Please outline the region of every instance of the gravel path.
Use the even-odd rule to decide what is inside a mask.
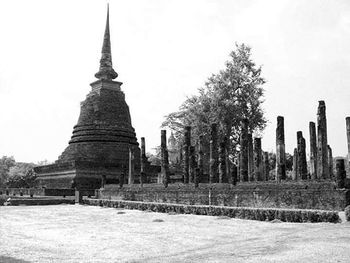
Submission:
[[[327,223],[319,223],[315,224],[307,223],[274,223],[206,216],[165,214],[139,211],[76,205],[58,205],[54,206],[38,206],[0,207],[0,262],[184,262],[342,262],[350,262],[350,223],[335,224]]]

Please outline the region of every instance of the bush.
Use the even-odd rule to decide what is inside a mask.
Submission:
[[[230,207],[222,206],[193,205],[157,203],[134,201],[115,200],[95,199],[83,199],[83,204],[98,206],[131,209],[136,209],[144,211],[149,211],[165,213],[191,214],[200,215],[225,216],[235,218],[265,221],[272,221],[276,219],[285,222],[329,222],[336,223],[341,222],[337,211],[312,210],[292,209],[262,208]],[[346,209],[347,220],[350,221],[350,205]]]

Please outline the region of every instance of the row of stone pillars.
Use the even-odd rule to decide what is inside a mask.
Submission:
[[[293,168],[292,179],[295,180],[302,179],[300,180],[305,180],[309,179],[313,180],[318,179],[333,179],[333,160],[332,151],[331,147],[327,143],[327,127],[326,110],[326,106],[324,101],[319,101],[319,104],[317,112],[317,135],[316,132],[316,124],[313,122],[309,122],[310,148],[310,165],[309,174],[307,169],[306,152],[306,144],[301,131],[297,131],[297,148],[294,149],[293,164]]]
[[[140,162],[140,174],[139,181],[141,185],[143,184],[146,176],[146,166],[147,160],[146,153],[145,138],[141,136],[141,141]],[[127,171],[128,177],[128,184],[134,184],[135,178],[135,159],[134,152],[130,146],[129,150],[128,167],[128,173]],[[121,188],[124,182],[124,177],[126,173],[125,169],[121,172],[120,176],[119,181]],[[105,182],[102,182],[103,186]],[[105,179],[101,180],[104,181]]]
[[[237,181],[265,181],[269,179],[269,160],[267,152],[262,151],[261,144],[261,138],[253,138],[249,131],[249,121],[245,118],[241,124],[240,147],[241,147],[238,159],[238,167],[229,165],[227,149],[227,141],[218,142],[218,137],[217,124],[211,124],[210,147],[209,176],[209,183],[220,183],[229,181],[233,183]],[[292,180],[321,179],[331,179],[333,176],[333,164],[332,149],[327,143],[327,131],[326,108],[324,101],[319,101],[317,116],[317,135],[316,132],[316,125],[313,121],[309,123],[310,143],[310,169],[308,174],[306,155],[306,142],[301,131],[297,131],[297,146],[294,150]],[[180,152],[180,157],[183,161],[183,182],[198,184],[203,175],[203,136],[199,137],[197,155],[194,147],[191,143],[191,126],[186,126],[184,130],[184,139],[182,148]],[[286,179],[286,159],[285,152],[284,119],[281,115],[277,117],[276,140],[276,181],[279,182]],[[170,181],[169,172],[169,165],[166,135],[166,130],[161,130],[161,172],[163,184],[167,187]],[[146,159],[145,150],[145,140],[142,136],[141,141],[141,170],[140,183],[142,184],[145,172]],[[336,166],[336,178],[344,176],[343,173],[344,161],[337,159]],[[130,150],[129,161],[129,177],[128,182],[133,184],[133,156]],[[346,117],[346,126],[348,146],[348,155],[350,159],[350,117]]]
[[[238,156],[239,177],[239,181],[243,182],[246,181],[267,181],[269,177],[269,163],[268,152],[262,151],[261,138],[253,138],[252,134],[249,131],[249,121],[245,118],[241,123],[240,148],[240,152]]]
[[[218,132],[217,123],[212,123],[211,128],[209,150],[209,183],[223,183],[237,181],[232,178],[231,170],[234,176],[237,176],[236,166],[234,165],[230,166],[229,163],[227,147],[228,141],[225,137],[224,141],[218,142]],[[204,167],[203,136],[199,136],[197,144],[197,153],[196,148],[191,141],[191,127],[187,125],[184,129],[184,133],[183,144],[181,148],[180,153],[183,165],[182,169],[183,179],[183,183],[194,183],[197,187],[199,182],[203,181]]]
[[[332,148],[328,145],[327,136],[326,106],[324,101],[319,101],[317,113],[317,135],[316,132],[316,124],[313,122],[309,122],[310,146],[310,168],[308,174],[306,155],[306,142],[301,131],[297,131],[297,146],[294,150],[293,157],[293,166],[292,179],[296,180],[300,179],[305,180],[309,179],[313,180],[318,179],[334,179]],[[279,181],[286,178],[285,167],[285,153],[284,130],[284,121],[283,117],[279,116],[277,118],[276,141],[276,180]],[[343,177],[344,160],[336,160],[336,175],[335,179]],[[350,156],[350,117],[346,117],[346,126],[348,145],[348,156]]]
[[[203,177],[204,171],[204,162],[203,155],[204,157],[203,146],[203,136],[200,136],[198,140],[198,150],[196,155],[195,148],[191,142],[191,127],[186,125],[184,132],[184,136],[183,145],[181,151],[183,154],[183,183],[194,183],[197,187],[200,180],[201,182]],[[214,122],[211,126],[209,158],[209,183],[220,183],[227,182],[231,179],[227,175],[229,174],[230,168],[228,164],[228,157],[226,145],[227,143],[226,139],[218,144],[218,137],[217,124]]]

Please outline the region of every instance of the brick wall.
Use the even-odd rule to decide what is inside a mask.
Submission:
[[[193,185],[175,184],[170,185],[167,189],[164,186],[155,184],[149,185],[145,185],[142,188],[138,185],[126,185],[122,188],[113,185],[107,186],[104,189],[96,190],[98,198],[107,199],[170,203],[194,205],[208,205],[210,196],[210,205],[241,207],[258,207],[281,208],[319,209],[330,210],[343,210],[346,205],[350,204],[350,194],[349,190],[341,189],[335,189],[335,184],[330,182],[284,183],[279,184],[273,183],[262,183],[253,183],[241,184],[234,186],[227,184],[214,184],[210,186],[207,184],[201,184],[197,189]]]

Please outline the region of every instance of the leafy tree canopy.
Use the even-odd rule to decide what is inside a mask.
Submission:
[[[209,142],[210,127],[212,123],[217,123],[219,130],[219,139],[224,141],[224,137],[229,138],[227,147],[231,154],[235,154],[237,144],[239,143],[240,123],[243,118],[249,119],[249,129],[251,133],[259,133],[266,127],[266,121],[262,107],[264,91],[262,87],[265,81],[261,74],[261,67],[256,66],[251,57],[251,48],[244,44],[240,45],[236,44],[236,49],[230,53],[229,60],[225,63],[225,68],[218,73],[211,76],[197,94],[187,98],[180,107],[179,111],[171,113],[166,116],[162,126],[167,127],[173,131],[179,144],[182,140],[183,130],[185,126],[192,126],[192,138],[196,141],[200,135],[203,135],[204,144],[208,146]]]
[[[3,156],[0,160],[0,187],[12,187],[16,188],[25,187],[33,187],[35,184],[35,180],[36,176],[33,170],[34,164],[28,163],[16,162],[14,157]]]

